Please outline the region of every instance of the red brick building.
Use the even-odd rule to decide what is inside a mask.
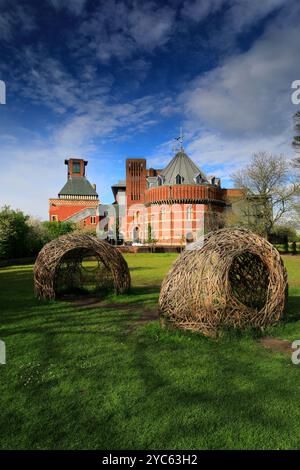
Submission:
[[[99,235],[115,239],[121,239],[125,242],[146,243],[155,242],[162,245],[172,245],[185,244],[187,240],[191,241],[197,239],[206,232],[219,228],[224,224],[224,214],[234,201],[242,200],[242,191],[237,189],[226,189],[221,187],[220,179],[215,177],[207,177],[202,171],[187,155],[182,147],[164,169],[147,168],[147,160],[140,158],[126,159],[126,180],[119,182],[112,186],[114,198],[114,203],[110,205],[100,205],[95,185],[90,184],[86,177],[85,172],[87,161],[77,158],[71,158],[65,161],[68,169],[66,183],[58,194],[58,198],[49,199],[49,213],[50,221],[68,221],[76,223],[81,227],[98,230]]]
[[[99,199],[96,190],[96,186],[91,184],[86,177],[86,167],[88,162],[82,159],[76,158],[72,158],[64,161],[67,166],[67,182],[60,191],[57,198],[53,198],[49,199],[49,215],[50,221],[67,221],[75,223],[81,227],[96,228],[99,218]]]
[[[208,178],[181,148],[166,167],[162,169],[147,168],[146,159],[126,159],[126,181],[121,181],[112,187],[116,205],[120,214],[119,235],[126,241],[143,243],[155,240],[159,244],[169,245],[185,244],[186,240],[195,240],[208,231],[216,229],[222,226],[224,222],[223,214],[226,209],[231,206],[232,201],[240,199],[243,193],[237,189],[226,189],[221,187],[220,179],[215,177]]]

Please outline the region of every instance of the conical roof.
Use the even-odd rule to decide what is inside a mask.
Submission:
[[[73,195],[80,196],[93,196],[98,197],[98,195],[95,189],[87,179],[83,176],[77,176],[73,178],[71,177],[70,177],[59,193],[59,196]]]
[[[163,180],[162,184],[167,185],[176,185],[176,178],[178,174],[181,178],[182,184],[187,184],[196,185],[196,177],[199,175],[201,178],[201,182],[208,182],[206,176],[201,170],[188,156],[182,148],[173,158],[170,162],[166,167],[160,174]]]

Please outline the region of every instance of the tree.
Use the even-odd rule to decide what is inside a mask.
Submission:
[[[59,236],[64,235],[71,232],[75,230],[75,226],[73,223],[69,222],[52,222],[46,221],[42,223],[42,224],[45,231],[45,243],[59,237]]]
[[[243,216],[246,220],[246,224],[250,225],[251,228],[265,236],[269,236],[272,232],[274,225],[283,220],[287,220],[294,213],[297,196],[299,196],[300,186],[293,176],[291,170],[291,166],[282,155],[277,156],[264,152],[260,152],[253,155],[249,165],[243,170],[241,170],[232,175],[235,186],[242,189],[244,194],[244,207],[242,208]],[[250,218],[248,212],[251,211]]]
[[[299,239],[299,237],[296,230],[293,226],[289,225],[275,225],[273,228],[273,232],[272,232],[275,236],[284,237],[290,242],[297,242]]]
[[[8,206],[4,206],[0,211],[0,259],[6,259],[26,256],[29,227],[27,223],[29,217],[19,210],[13,210]]]
[[[150,223],[148,225],[147,243],[151,246],[151,251],[154,251],[155,244],[156,244],[158,240],[154,238],[153,239],[152,227]]]

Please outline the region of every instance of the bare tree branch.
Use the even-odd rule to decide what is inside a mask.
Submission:
[[[295,176],[292,172],[290,163],[285,159],[283,155],[273,155],[266,152],[258,152],[252,156],[250,163],[244,170],[241,170],[232,175],[235,186],[244,190],[245,198],[245,202],[243,210],[244,216],[247,215],[249,221],[249,211],[255,212],[253,223],[258,231],[262,232],[267,236],[271,233],[274,226],[281,218],[295,211],[295,203],[300,195],[300,185]]]

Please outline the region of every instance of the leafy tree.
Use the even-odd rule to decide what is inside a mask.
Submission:
[[[244,203],[241,209],[242,215],[246,225],[265,236],[269,236],[272,232],[274,225],[293,216],[295,212],[295,206],[300,189],[300,185],[292,174],[290,165],[282,155],[277,156],[264,152],[260,152],[253,155],[249,165],[244,169],[239,171],[232,175],[235,186],[242,189],[244,194]]]
[[[52,222],[46,221],[42,223],[42,224],[45,231],[45,242],[49,241],[71,232],[75,230],[75,226],[73,223],[69,222],[55,222],[57,221]]]
[[[0,259],[6,259],[28,257],[36,255],[43,246],[43,245],[51,240],[74,230],[75,226],[71,223],[67,222],[42,222],[29,216],[18,210],[13,210],[8,206],[4,206],[0,211]]]
[[[157,243],[158,240],[153,237],[152,231],[152,227],[150,223],[148,225],[147,243],[150,245],[151,245],[151,249],[153,252],[156,243]]]
[[[27,252],[27,247],[29,232],[29,227],[27,223],[29,217],[21,211],[17,210],[13,210],[8,206],[4,206],[0,211],[0,259],[6,259],[26,256]]]
[[[273,228],[272,233],[276,235],[282,236],[286,236],[289,242],[297,242],[299,239],[299,237],[296,230],[293,226],[287,225],[275,225]]]

